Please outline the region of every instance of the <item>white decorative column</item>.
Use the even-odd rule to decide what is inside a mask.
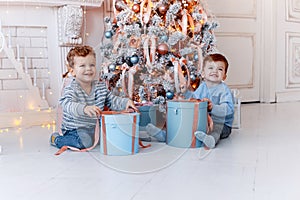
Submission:
[[[82,44],[81,29],[82,29],[83,19],[83,11],[81,7],[82,6],[72,5],[65,5],[67,6],[60,7],[58,10],[58,19],[59,41],[60,45],[73,45]]]

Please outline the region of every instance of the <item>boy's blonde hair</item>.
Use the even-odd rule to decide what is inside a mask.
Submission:
[[[69,52],[67,56],[67,59],[69,67],[72,68],[74,67],[74,57],[76,56],[85,57],[90,54],[94,56],[96,56],[94,51],[92,47],[88,46],[76,46],[72,48]]]
[[[67,65],[68,71],[62,75],[64,79],[68,74],[70,71],[70,70],[74,68],[74,57],[77,56],[85,57],[90,54],[96,57],[95,51],[94,51],[92,47],[86,45],[82,46],[76,46],[70,49],[70,50],[67,55]]]

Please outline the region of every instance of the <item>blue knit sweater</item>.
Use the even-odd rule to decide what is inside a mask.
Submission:
[[[195,92],[194,92],[189,96],[191,97],[199,99],[207,98],[211,100],[213,104],[213,108],[210,114],[212,118],[214,123],[218,123],[228,125],[226,126],[232,127],[233,120],[234,116],[234,103],[232,94],[230,88],[223,82],[222,82],[216,86],[208,88],[204,80],[199,86]]]

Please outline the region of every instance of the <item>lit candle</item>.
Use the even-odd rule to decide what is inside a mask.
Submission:
[[[38,70],[34,69],[33,78],[33,85],[36,86],[37,84],[37,71]]]
[[[44,101],[45,97],[45,83],[43,81],[42,88],[42,98]]]
[[[20,47],[17,43],[17,60],[20,61]]]
[[[25,72],[27,75],[28,71],[28,60],[26,55],[24,58],[24,64]]]
[[[11,34],[9,32],[8,37],[8,48],[11,48]]]

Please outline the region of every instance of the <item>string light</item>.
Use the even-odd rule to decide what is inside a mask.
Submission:
[[[15,119],[14,121],[14,125],[18,127],[19,126],[20,126],[22,122],[22,118],[20,119]]]
[[[24,145],[22,136],[20,136],[19,139],[20,149],[23,149]],[[21,128],[19,128],[19,131],[21,131]]]

